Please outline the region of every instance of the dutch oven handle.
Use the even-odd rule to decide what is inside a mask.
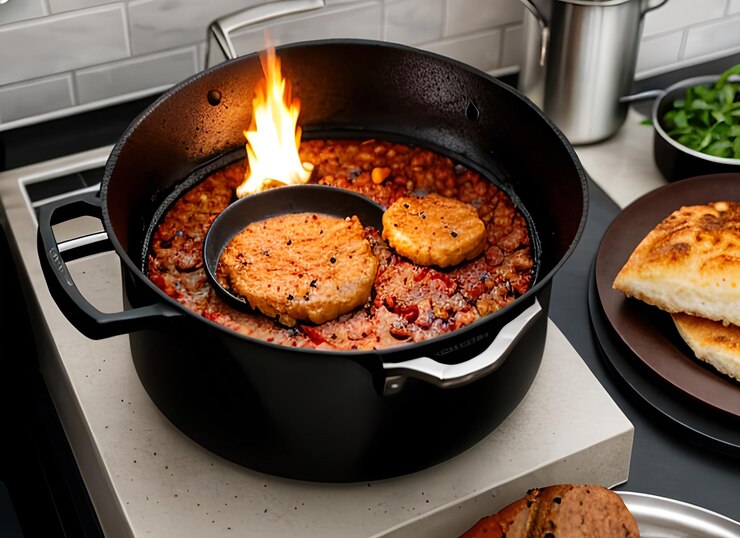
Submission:
[[[453,388],[465,385],[485,376],[497,369],[504,361],[514,346],[538,317],[542,314],[543,310],[536,297],[533,304],[504,326],[497,334],[490,345],[481,353],[466,361],[458,364],[444,364],[427,357],[420,357],[398,363],[387,363],[383,365],[386,375],[384,390],[384,395],[393,394],[401,390],[407,377],[418,378],[443,388]]]
[[[130,309],[115,313],[106,313],[99,310],[84,298],[76,286],[67,267],[66,262],[114,249],[105,231],[57,243],[52,226],[66,221],[85,216],[102,219],[101,200],[96,194],[82,193],[41,206],[38,221],[37,245],[40,261],[50,292],[63,314],[81,333],[92,339],[101,339],[152,327],[155,323],[183,314],[165,303],[156,303],[152,305]]]
[[[323,8],[325,4],[324,0],[281,0],[257,5],[222,17],[215,20],[208,26],[205,59],[207,68],[213,64],[212,57],[212,42],[215,42],[223,56],[228,60],[235,59],[238,55],[231,38],[231,33],[238,30],[284,16]]]

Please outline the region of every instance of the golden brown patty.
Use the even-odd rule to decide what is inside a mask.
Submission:
[[[711,365],[722,373],[740,381],[740,327],[733,324],[728,324],[680,313],[671,315],[679,333],[695,354],[697,358]]]
[[[613,286],[617,290],[671,313],[682,312],[718,321],[723,321],[740,325],[740,203],[722,201],[704,205],[685,206],[673,212],[648,233],[636,248],[616,277]]]
[[[486,234],[485,226],[474,207],[459,200],[433,193],[423,197],[402,197],[388,207],[383,216],[383,237],[396,252],[420,265],[445,267],[452,266],[476,257],[484,250]]]
[[[356,217],[346,219],[311,213],[299,213],[277,216],[251,224],[233,238],[224,250],[219,261],[217,275],[221,284],[247,300],[252,307],[288,326],[296,325],[296,320],[308,320],[318,324],[335,318],[364,304],[369,298],[379,262],[373,254],[362,224]]]

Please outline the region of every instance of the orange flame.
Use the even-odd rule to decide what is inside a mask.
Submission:
[[[301,163],[298,151],[301,137],[301,129],[297,126],[300,104],[299,99],[291,99],[290,88],[286,80],[282,77],[280,62],[275,53],[274,47],[269,46],[260,58],[265,77],[256,90],[253,102],[253,116],[250,130],[244,131],[247,141],[246,149],[249,167],[245,175],[245,181],[237,188],[236,193],[240,198],[270,187],[273,181],[287,185],[307,183],[310,177],[313,166],[309,163]]]

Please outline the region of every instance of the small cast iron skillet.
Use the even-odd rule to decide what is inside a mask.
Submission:
[[[273,188],[244,197],[232,203],[214,219],[204,239],[203,256],[205,269],[211,283],[231,305],[240,308],[250,308],[246,300],[221,284],[216,277],[218,262],[224,249],[232,239],[248,225],[268,218],[286,214],[310,212],[343,218],[357,216],[364,226],[371,226],[382,233],[382,219],[384,208],[367,197],[346,189],[326,185],[306,184]]]

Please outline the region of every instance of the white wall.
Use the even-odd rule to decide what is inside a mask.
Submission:
[[[265,2],[260,0],[9,0],[0,6],[0,131],[15,127],[160,92],[203,68],[208,24],[215,18]],[[317,11],[284,17],[269,25],[270,34],[277,43],[336,37],[379,39],[411,45],[452,57],[495,75],[517,72],[521,54],[524,9],[518,0],[325,0],[326,6]],[[666,5],[646,15],[637,69],[637,79],[740,51],[740,0],[668,0]],[[263,48],[263,24],[233,37],[241,53]]]

